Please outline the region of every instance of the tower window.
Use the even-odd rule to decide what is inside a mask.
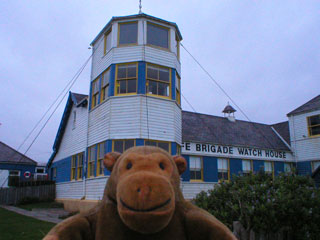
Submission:
[[[71,166],[71,180],[75,180],[76,166],[76,160],[77,156],[75,154],[73,157],[72,155]]]
[[[156,46],[167,49],[169,48],[169,29],[165,27],[151,23],[148,22],[147,27],[147,44],[148,44]]]
[[[201,157],[195,156],[190,156],[190,180],[196,180],[201,181],[203,180],[202,167],[202,161]]]
[[[161,148],[170,153],[170,143],[168,142],[161,141],[149,140],[145,140],[145,146],[153,146]]]
[[[229,160],[227,159],[218,159],[218,178],[220,181],[229,180]]]
[[[320,115],[313,115],[315,116],[311,116],[307,118],[308,126],[309,137],[310,136],[315,136],[320,135]]]
[[[170,69],[166,67],[162,67],[153,65],[147,64],[147,75],[146,88],[146,92],[149,94],[158,95],[168,97],[170,96],[170,80],[171,78]]]
[[[102,175],[103,173],[103,160],[105,151],[104,144],[105,146],[105,142],[103,142],[98,144],[98,153],[97,170],[97,174],[95,175],[99,176],[97,175]]]
[[[99,78],[95,79],[92,83],[92,89],[91,106],[93,108],[99,104]]]
[[[136,22],[128,22],[124,23],[120,23],[119,26],[119,34],[118,45],[124,45],[137,44],[138,28],[138,23]]]
[[[181,96],[180,94],[181,82],[180,78],[176,72],[176,101],[180,106],[181,104]]]
[[[110,31],[106,33],[104,37],[104,54],[106,54],[111,48],[111,38],[112,34],[111,36],[111,31]]]
[[[108,92],[110,80],[110,68],[108,68],[102,75],[101,92],[101,102],[105,100],[108,96]]]
[[[117,69],[116,86],[116,92],[117,94],[121,94],[136,93],[137,91],[137,65],[138,64],[135,63],[131,64],[125,64],[117,65]]]
[[[126,139],[128,140],[114,140],[113,143],[113,151],[117,152],[122,153],[128,149],[135,146],[135,140],[131,139]]]

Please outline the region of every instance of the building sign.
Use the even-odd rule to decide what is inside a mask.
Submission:
[[[289,161],[293,159],[292,157],[292,153],[285,151],[271,150],[256,148],[245,147],[227,146],[211,144],[200,143],[196,143],[184,142],[182,148],[182,154],[189,154],[210,155],[220,157],[247,158],[256,159],[279,160]]]

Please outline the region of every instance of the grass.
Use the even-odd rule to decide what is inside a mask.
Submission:
[[[31,211],[34,208],[63,208],[63,204],[62,203],[54,202],[39,202],[37,203],[33,203],[18,205],[17,207],[27,210]]]
[[[26,216],[15,213],[2,208],[0,208],[0,240],[39,240],[43,238],[55,224],[39,220]]]

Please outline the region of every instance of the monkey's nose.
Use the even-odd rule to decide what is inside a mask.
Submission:
[[[149,186],[145,185],[144,186],[140,186],[137,188],[137,192],[140,199],[142,200],[146,200],[150,194],[152,190],[153,189]]]

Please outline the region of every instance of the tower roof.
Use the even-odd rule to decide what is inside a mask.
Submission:
[[[311,111],[315,110],[320,109],[320,95],[317,96],[306,103],[297,108],[286,115],[288,116],[297,114]]]
[[[101,35],[107,31],[111,26],[111,23],[115,21],[124,20],[129,20],[141,18],[144,18],[160,22],[174,27],[180,39],[181,40],[182,40],[182,36],[176,23],[164,20],[150,15],[144,14],[146,13],[143,13],[139,14],[124,16],[115,16],[111,18],[111,19],[100,32],[91,43],[90,45],[93,45]]]
[[[236,111],[229,103],[224,109],[222,112],[225,113],[232,113],[236,112]]]

